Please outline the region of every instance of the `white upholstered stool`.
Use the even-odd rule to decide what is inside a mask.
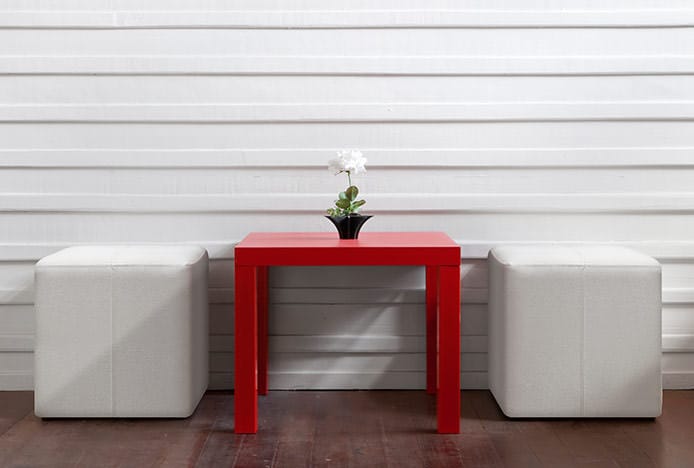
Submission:
[[[35,412],[39,417],[186,417],[192,414],[207,387],[208,379],[208,311],[207,292],[208,256],[203,248],[192,246],[85,246],[68,248],[40,260],[35,271],[36,285]]]
[[[661,414],[661,270],[657,260],[623,247],[583,246],[496,247],[489,253],[489,386],[504,413],[512,417],[655,417]]]

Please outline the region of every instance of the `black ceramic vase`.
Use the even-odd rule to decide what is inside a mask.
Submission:
[[[365,222],[373,216],[370,215],[353,214],[346,216],[326,216],[335,226],[338,231],[340,239],[357,239],[360,231]]]

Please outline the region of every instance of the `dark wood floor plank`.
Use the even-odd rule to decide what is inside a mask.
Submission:
[[[312,392],[291,392],[291,401],[286,406],[286,414],[278,428],[279,439],[276,454],[274,459],[273,468],[295,468],[310,467],[315,433],[316,394]]]
[[[474,395],[479,391],[464,391],[461,395],[461,417],[460,426],[461,434],[468,434],[466,433],[479,434],[485,432],[484,427],[473,405]]]
[[[234,466],[238,457],[239,449],[246,435],[235,435],[234,430],[233,410],[233,392],[208,392],[205,398],[212,402],[215,413],[215,417],[196,461],[195,468],[230,467]]]
[[[445,434],[425,433],[417,436],[418,441],[425,467],[459,468],[463,466],[463,462],[458,445],[454,439],[455,436]]]
[[[41,420],[33,415],[31,393],[0,392],[0,466],[4,468],[93,466],[106,467],[162,466],[167,467],[291,467],[334,466],[415,467],[626,467],[633,468],[694,466],[694,392],[665,392],[663,416],[656,419],[616,419],[534,420],[505,418],[488,391],[467,391],[462,394],[460,435],[436,435],[436,397],[422,392],[394,391],[299,392],[273,392],[260,398],[260,432],[255,435],[234,435],[233,392],[208,392],[191,419],[67,419]]]
[[[0,400],[2,403],[2,409],[0,412],[0,435],[3,434],[15,424],[33,411],[33,392],[27,391],[14,391],[10,392],[0,392]]]
[[[340,392],[326,392],[319,395],[316,404],[320,409],[316,412],[315,432],[311,462],[311,466],[320,467],[349,467],[351,446],[349,430],[346,419],[358,417],[358,415],[350,415],[345,409],[345,400],[348,396]]]
[[[386,467],[390,468],[409,467],[420,467],[425,466],[424,457],[418,443],[414,440],[417,433],[431,431],[432,397],[423,392],[412,393],[408,392],[388,392],[379,408],[380,422],[382,431],[381,435],[386,459]]]
[[[494,468],[504,466],[503,461],[496,450],[491,439],[484,429],[480,419],[477,415],[473,403],[474,398],[472,392],[463,392],[461,398],[461,435],[455,438],[459,451],[463,466],[485,467]]]
[[[572,454],[561,440],[553,429],[553,425],[554,421],[548,420],[513,420],[513,428],[543,466],[559,466],[569,468],[576,466],[575,460]]]
[[[515,423],[503,414],[490,392],[486,391],[471,391],[467,396],[470,400],[475,415],[484,430],[488,435],[496,451],[504,466],[509,467],[518,467],[527,468],[544,466],[522,433],[515,427]]]
[[[135,466],[191,466],[198,454],[210,425],[203,420],[212,414],[205,406],[209,406],[204,400],[193,417],[185,419],[61,419],[41,420],[31,415],[21,422],[32,432],[20,449],[15,451],[16,456],[7,460],[5,464],[9,466]]]
[[[455,437],[459,452],[462,461],[462,465],[466,467],[493,468],[500,468],[505,466],[489,435],[485,433],[467,433]]]
[[[31,414],[16,424],[1,437],[0,452],[8,451],[7,456],[2,456],[2,467],[65,467],[78,466],[84,452],[88,449],[83,420],[59,420],[43,421]],[[3,442],[8,442],[9,447]]]
[[[638,420],[621,422],[624,430],[630,439],[645,451],[657,467],[672,468],[676,467],[687,466],[683,461],[687,460],[690,466],[694,466],[694,434],[692,430],[694,426],[694,391],[664,391],[663,412],[662,416],[654,420]]]
[[[649,467],[654,465],[647,453],[632,440],[624,431],[618,420],[589,420],[561,421],[556,421],[553,425],[554,430],[567,449],[572,455],[574,462],[577,466],[583,466],[587,464],[602,464],[608,466],[618,466],[622,463],[636,467],[640,466]]]
[[[504,432],[514,432],[514,428],[512,422],[503,414],[490,392],[486,391],[476,390],[474,391],[464,392],[463,396],[468,399],[472,408],[472,413],[482,427],[483,430],[489,433]]]
[[[203,398],[191,417],[183,420],[169,420],[175,424],[168,436],[169,444],[163,456],[161,465],[168,467],[189,467],[194,465],[197,461],[212,429],[218,413],[217,402],[212,398]]]
[[[271,392],[267,395],[259,397],[259,425],[257,434],[246,434],[240,446],[235,466],[240,468],[267,467],[272,467],[278,454],[280,433],[281,429],[286,426],[288,407],[292,404],[293,398],[292,392]]]
[[[510,468],[533,468],[547,466],[542,463],[529,446],[522,436],[514,432],[495,432],[488,434],[491,440],[497,453],[502,461],[504,466]]]
[[[390,425],[398,423],[390,418],[392,412],[388,410],[393,408],[393,401],[397,402],[396,392],[358,392],[329,392],[322,394],[317,404],[315,435],[312,451],[311,466],[332,466],[379,467],[388,466],[388,445],[398,436],[388,440],[384,439],[385,421],[397,431],[402,428]],[[392,453],[400,454],[391,446]],[[400,413],[396,410],[395,415]]]
[[[380,468],[387,465],[385,447],[382,435],[382,424],[379,411],[393,392],[370,391],[349,392],[350,397],[344,407],[345,424],[349,434],[350,448],[350,466],[359,467],[369,467]]]
[[[411,419],[415,422],[414,426],[419,429],[414,433],[415,435],[420,455],[423,462],[421,466],[430,467],[436,467],[455,468],[462,467],[463,463],[458,445],[456,442],[457,435],[441,434],[436,433],[437,424],[436,411],[436,395],[421,394],[423,401],[417,405],[417,411],[412,411],[411,415]]]
[[[5,467],[15,465],[14,460],[20,457],[26,446],[39,434],[42,429],[41,421],[32,414],[26,416],[11,427],[0,436],[0,466]]]

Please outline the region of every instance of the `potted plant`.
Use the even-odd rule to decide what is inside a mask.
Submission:
[[[325,216],[336,226],[340,239],[357,239],[360,230],[364,223],[373,216],[360,214],[359,210],[367,202],[362,199],[358,199],[359,191],[358,187],[352,184],[351,176],[367,172],[365,166],[367,160],[359,150],[343,150],[337,152],[337,157],[328,162],[330,172],[336,175],[346,173],[348,180],[348,187],[343,191],[338,193],[338,197],[335,201],[335,205],[327,210],[328,216]]]

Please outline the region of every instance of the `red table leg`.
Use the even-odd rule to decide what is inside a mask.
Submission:
[[[460,266],[441,266],[439,270],[439,310],[438,327],[439,349],[439,386],[437,396],[438,433],[459,433],[460,415],[460,290]]]
[[[260,266],[257,269],[258,325],[258,392],[262,395],[266,395],[268,391],[268,376],[267,372],[268,368],[268,266]]]
[[[242,266],[236,265],[235,272],[235,388],[234,392],[235,408],[235,433],[256,433],[258,427],[257,382],[257,341],[258,337],[257,304],[256,286],[257,286],[256,268],[251,266]]]
[[[427,266],[426,269],[426,364],[426,392],[430,394],[435,394],[437,387],[437,355],[438,349],[437,336],[438,292],[438,273],[438,267],[434,266]]]

